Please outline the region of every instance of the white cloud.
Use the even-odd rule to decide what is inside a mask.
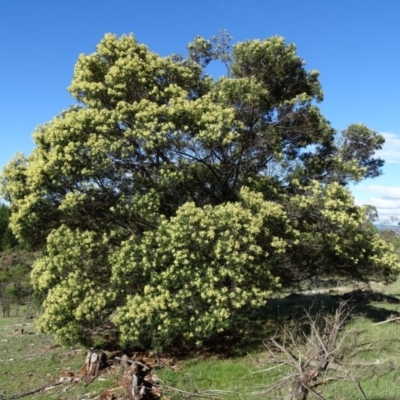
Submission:
[[[383,159],[388,163],[400,163],[400,136],[392,133],[384,133],[380,132],[385,138],[385,143],[383,146],[382,150],[377,151],[376,154],[379,157]]]
[[[360,185],[355,185],[352,190],[357,205],[368,204],[376,207],[381,221],[390,219],[392,217],[396,217],[400,219],[400,186],[394,186],[393,183],[400,183],[400,167],[396,164],[400,164],[400,135],[389,133],[379,132],[386,138],[382,150],[376,151],[375,155],[385,160],[384,174],[376,180],[382,184],[369,184],[365,183]]]
[[[371,198],[371,202],[374,203],[372,204],[378,208],[391,210],[394,209],[400,209],[400,199],[398,200],[388,200],[380,198]]]
[[[387,199],[400,200],[400,186],[395,186],[373,185],[369,185],[367,186],[361,186],[359,187],[361,190],[378,194],[380,198]]]
[[[354,193],[357,204],[367,204],[375,206],[378,211],[379,217],[382,221],[391,217],[396,217],[400,218],[400,186],[367,185],[369,186],[360,185],[355,188]]]

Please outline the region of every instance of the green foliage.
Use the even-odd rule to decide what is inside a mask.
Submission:
[[[382,239],[393,247],[398,258],[398,259],[400,263],[400,234],[399,227],[393,227],[393,225],[389,226],[391,227],[386,226],[386,227],[379,231],[379,235]],[[395,222],[393,219],[391,222]]]
[[[301,195],[281,197],[281,204],[264,200],[262,194],[242,188],[238,202],[198,207],[193,203],[185,203],[172,218],[161,217],[157,229],[133,236],[116,249],[109,245],[113,237],[100,237],[94,232],[73,230],[63,225],[49,236],[45,255],[36,261],[32,276],[36,290],[47,293],[44,313],[39,319],[38,325],[42,331],[54,333],[58,340],[66,344],[89,340],[92,329],[110,320],[118,327],[121,343],[162,347],[177,341],[189,344],[198,344],[219,332],[243,333],[248,327],[247,323],[256,310],[277,290],[294,286],[318,274],[320,279],[332,277],[331,275],[360,277],[360,273],[388,280],[398,267],[397,259],[389,245],[371,230],[363,228],[368,208],[357,208],[348,190],[335,183],[325,187],[316,182]]]
[[[30,284],[30,275],[31,267],[23,263],[16,263],[10,266],[5,265],[4,260],[1,260],[0,281],[0,305],[2,310],[3,316],[10,316],[11,307],[14,305],[18,308],[32,293],[32,288]]]
[[[284,264],[284,268],[278,272],[285,283],[289,286],[314,277],[325,279],[329,277],[354,278],[358,280],[391,280],[396,276],[399,266],[392,246],[380,238],[378,233],[367,223],[370,210],[368,206],[357,207],[354,203],[354,199],[349,191],[338,183],[333,183],[326,185],[313,181],[311,185],[307,187],[301,186],[302,193],[289,198],[285,204],[294,226],[298,231],[297,245],[293,249],[293,257]]]
[[[102,324],[109,315],[107,312],[111,296],[109,291],[110,268],[107,258],[110,249],[107,236],[100,237],[94,232],[73,230],[63,225],[49,235],[48,242],[44,255],[35,262],[32,274],[32,282],[35,290],[46,295],[46,299],[44,303],[45,313],[39,317],[37,324],[42,331],[55,333],[58,340],[69,344],[87,340],[91,328]]]
[[[10,216],[10,209],[4,204],[0,204],[0,250],[6,250],[15,247],[18,243],[9,226]]]
[[[210,41],[198,36],[188,47],[188,59],[175,55],[161,58],[131,36],[106,35],[92,55],[80,55],[69,91],[79,103],[37,129],[34,135],[36,147],[30,156],[17,155],[2,172],[1,193],[11,205],[11,227],[18,239],[35,248],[44,247],[43,256],[35,263],[32,279],[36,291],[46,297],[44,314],[39,321],[41,330],[54,333],[64,343],[90,339],[97,328],[111,323],[124,343],[163,346],[175,340],[197,343],[219,332],[243,330],[247,318],[275,291],[282,287],[292,287],[313,276],[345,275],[365,278],[373,275],[388,278],[397,268],[391,248],[366,226],[366,209],[356,207],[345,186],[350,182],[379,175],[382,161],[372,157],[384,138],[362,125],[352,125],[339,136],[321,114],[316,104],[323,99],[317,71],[307,71],[294,46],[279,37],[238,43],[231,48],[229,34],[224,32]],[[229,70],[227,76],[214,81],[203,69],[213,60],[223,61]]]
[[[270,264],[278,262],[278,253],[284,253],[287,245],[278,235],[290,230],[285,213],[281,206],[263,200],[261,195],[243,189],[240,202],[200,208],[188,202],[179,209],[176,216],[168,220],[163,217],[157,230],[147,232],[140,240],[133,238],[125,242],[114,258],[113,281],[127,295],[127,302],[117,312],[113,319],[120,328],[122,341],[126,343],[130,341],[155,345],[163,345],[172,338],[178,338],[187,342],[209,338],[213,334],[235,328],[243,328],[244,316],[264,304],[266,300],[279,285],[279,279],[270,273]],[[138,289],[138,282],[142,283]]]

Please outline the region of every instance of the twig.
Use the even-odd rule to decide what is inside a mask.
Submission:
[[[341,377],[343,378],[337,377],[333,377],[335,378],[327,377],[329,378],[325,378],[322,380],[317,381],[312,383],[312,387],[315,387],[327,384],[331,382],[335,382],[343,380],[344,381],[348,381],[348,379]]]
[[[286,363],[283,363],[279,364],[275,366],[265,369],[256,371],[252,371],[251,374],[259,373],[264,372],[266,372],[280,367],[284,365],[286,365]]]
[[[339,362],[341,363],[336,363],[336,365],[352,367],[364,367],[375,366],[384,364],[389,360],[375,360],[371,362],[361,363],[362,362],[356,363],[347,363]]]
[[[300,370],[301,373],[302,371],[301,367],[298,363],[298,362],[288,349],[278,343],[275,339],[271,339],[271,342],[287,356],[293,364],[294,365],[298,366]]]
[[[319,394],[310,387],[307,386],[303,384],[301,385],[304,387],[312,393],[319,399],[322,400],[327,400]]]
[[[359,381],[356,381],[353,377],[351,378],[353,382],[359,391],[362,396],[364,400],[368,400],[363,390]]]
[[[126,362],[131,364],[135,364],[139,365],[148,370],[151,370],[151,368],[145,364],[138,361],[127,359],[129,358],[119,357],[115,357],[116,360]]]
[[[280,379],[274,383],[274,384],[267,387],[267,389],[260,391],[252,392],[251,395],[261,395],[266,394],[282,386],[287,381],[294,378],[297,374],[295,375],[290,375]]]
[[[208,395],[204,393],[194,393],[190,392],[175,388],[170,386],[164,385],[163,387],[167,389],[176,391],[180,393],[185,394],[189,396],[196,397],[205,398],[218,399],[222,399],[222,397],[218,397],[213,395]],[[231,393],[232,392],[226,391],[214,391],[223,394]]]
[[[36,393],[46,389],[52,388],[56,386],[58,386],[66,382],[69,382],[69,380],[63,380],[65,381],[52,382],[42,386],[36,389],[18,394],[15,394],[7,398],[7,400],[13,400],[28,396]]]
[[[398,320],[400,320],[400,317],[393,317],[395,318],[387,319],[387,320],[372,324],[376,326],[377,325],[386,324],[384,323],[392,322]]]

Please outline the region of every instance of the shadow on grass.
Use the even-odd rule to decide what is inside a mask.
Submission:
[[[205,351],[211,353],[218,353],[225,356],[239,356],[259,349],[268,338],[278,335],[284,328],[298,327],[304,320],[304,333],[309,325],[305,319],[306,311],[311,317],[320,316],[326,316],[334,314],[341,301],[347,301],[349,306],[352,310],[349,320],[357,316],[362,316],[374,323],[384,321],[392,317],[400,317],[400,299],[390,295],[385,295],[379,292],[355,290],[341,295],[331,294],[303,294],[293,293],[283,298],[270,299],[265,307],[259,310],[250,323],[246,335],[240,336],[234,335],[226,335],[217,337],[205,344]],[[397,310],[385,308],[385,304],[399,305]],[[381,307],[376,303],[383,303]]]
[[[361,315],[369,319],[373,322],[378,322],[386,320],[390,316],[400,316],[400,311],[390,310],[384,307],[384,304],[398,304],[400,309],[400,300],[394,296],[386,295],[379,292],[355,290],[341,295],[318,294],[312,295],[299,294],[293,293],[284,298],[278,299],[271,299],[267,305],[260,314],[260,317],[266,320],[282,321],[285,322],[292,320],[298,320],[305,316],[305,311],[309,312],[311,316],[316,315],[328,315],[334,312],[341,301],[347,301],[352,310],[352,316]],[[382,308],[375,303],[383,303]]]

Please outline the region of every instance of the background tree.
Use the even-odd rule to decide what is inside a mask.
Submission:
[[[150,345],[143,338],[153,338],[153,344],[164,345],[172,340],[201,341],[216,333],[235,329],[235,323],[261,305],[278,288],[295,286],[314,275],[322,277],[338,274],[366,278],[372,275],[389,278],[397,268],[397,261],[389,246],[365,226],[366,210],[356,206],[345,186],[351,182],[379,175],[382,161],[372,156],[381,146],[384,138],[362,125],[353,125],[339,135],[321,114],[316,104],[323,99],[317,71],[307,71],[294,46],[279,37],[238,43],[230,48],[228,34],[210,41],[198,36],[188,47],[190,56],[160,57],[129,36],[106,35],[92,55],[80,55],[69,91],[79,103],[37,129],[34,135],[36,147],[30,156],[17,155],[2,172],[2,193],[12,206],[11,227],[18,238],[34,247],[44,246],[43,256],[36,262],[32,276],[35,289],[47,296],[45,312],[39,323],[43,330],[55,333],[61,341],[89,340],[95,327],[113,322],[123,341]],[[214,80],[204,70],[215,59],[226,63],[228,75]]]
[[[8,206],[4,204],[0,204],[0,250],[6,250],[15,247],[18,243],[9,226],[11,212]]]
[[[33,260],[39,255],[17,247],[13,248],[0,252],[0,305],[2,308],[3,316],[10,316],[11,311],[16,317],[21,310],[28,315],[34,315],[36,308],[41,305],[36,303],[32,295],[33,289],[30,280],[30,273],[32,269]],[[22,310],[22,305],[26,306]]]

